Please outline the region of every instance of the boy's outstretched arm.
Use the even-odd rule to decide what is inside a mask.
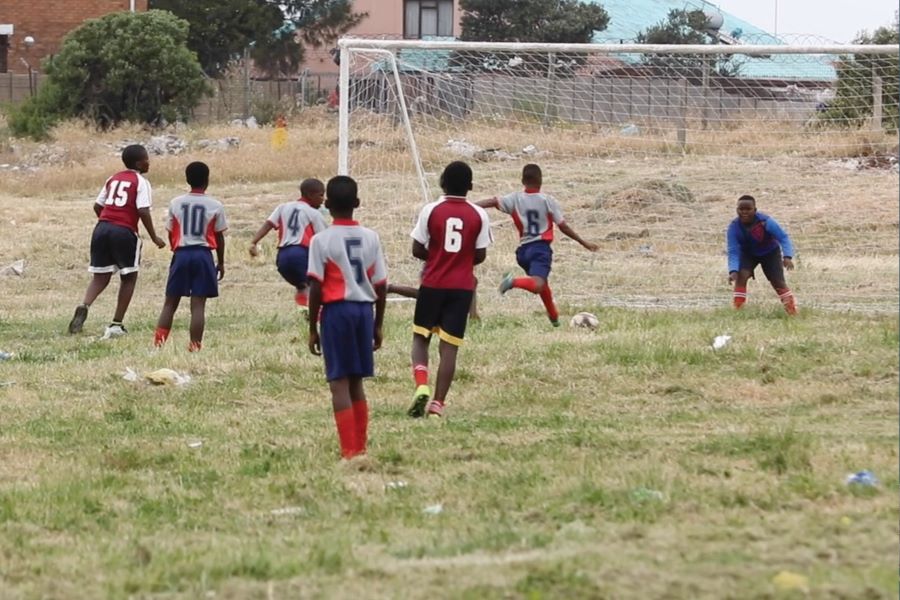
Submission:
[[[476,249],[474,257],[474,265],[478,265],[483,263],[486,258],[487,252],[486,248],[480,248]],[[477,284],[477,279],[476,282]]]
[[[99,219],[103,209],[103,205],[96,203],[94,203],[93,208],[94,212],[98,219]]]
[[[595,252],[599,249],[599,245],[595,243],[586,241],[565,222],[561,222],[558,226],[561,232],[577,242],[591,252]]]
[[[258,250],[257,245],[261,239],[267,235],[275,227],[267,220],[256,233],[251,241],[251,244],[249,250],[250,255],[254,257],[258,256]]]
[[[151,213],[149,208],[139,208],[138,211],[139,217],[151,239],[158,248],[162,248],[166,245],[165,241],[156,235]]]
[[[791,271],[794,267],[792,260],[794,253],[793,246],[789,236],[779,223],[770,217],[766,222],[766,228],[778,241],[782,249],[783,261],[784,267]]]
[[[318,327],[321,303],[321,284],[316,278],[309,277],[308,289],[309,332],[308,347],[311,353],[317,356],[321,355],[321,348]]]
[[[488,199],[480,200],[473,203],[482,208],[499,208],[499,198],[495,196]]]
[[[380,349],[383,341],[383,321],[386,303],[387,281],[373,287],[376,294],[375,309],[374,334],[374,350]]]

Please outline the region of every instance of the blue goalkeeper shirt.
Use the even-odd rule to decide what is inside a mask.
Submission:
[[[773,218],[763,213],[757,212],[755,222],[748,226],[742,225],[739,218],[735,218],[730,224],[727,231],[728,266],[729,272],[740,270],[741,255],[762,256],[766,255],[780,247],[784,258],[792,258],[794,253],[793,247],[789,236]]]

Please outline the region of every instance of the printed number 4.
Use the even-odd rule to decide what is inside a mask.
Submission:
[[[457,253],[461,250],[463,241],[462,232],[464,223],[461,219],[452,217],[447,219],[445,225],[444,246],[444,250],[449,253]]]
[[[114,205],[118,207],[122,207],[126,205],[128,196],[127,194],[132,182],[115,180],[110,183],[110,185],[105,203],[107,205]]]
[[[299,210],[294,209],[291,213],[287,223],[287,228],[291,231],[292,236],[297,237],[300,231],[299,214]]]
[[[345,248],[348,260],[353,269],[355,280],[357,284],[362,284],[364,279],[364,272],[362,260],[355,251],[356,249],[360,249],[362,245],[362,240],[359,238],[347,238],[345,241]]]

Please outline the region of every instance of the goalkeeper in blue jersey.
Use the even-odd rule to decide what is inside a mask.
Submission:
[[[793,245],[788,235],[772,217],[757,211],[754,196],[744,195],[739,198],[737,206],[737,217],[730,224],[727,231],[727,240],[729,279],[734,284],[733,299],[734,307],[740,309],[747,300],[747,283],[754,275],[755,267],[760,264],[766,277],[775,290],[789,315],[795,315],[797,311],[795,298],[785,282],[784,269],[790,270],[794,268],[792,259],[794,255]]]

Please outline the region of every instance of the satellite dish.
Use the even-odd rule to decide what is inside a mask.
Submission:
[[[714,34],[720,30],[724,23],[724,18],[720,12],[704,11],[706,18],[706,31],[711,34]]]

